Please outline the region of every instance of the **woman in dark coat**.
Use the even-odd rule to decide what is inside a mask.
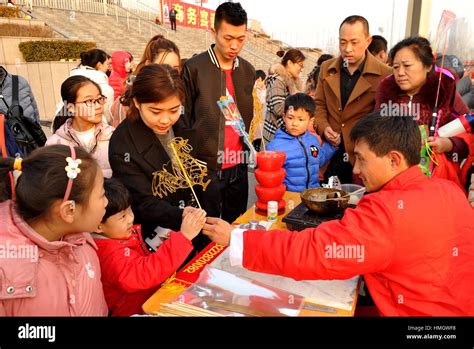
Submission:
[[[135,215],[135,222],[142,225],[142,232],[144,239],[154,237],[158,227],[179,231],[183,215],[193,210],[196,203],[181,173],[175,154],[169,144],[173,143],[176,150],[189,159],[191,132],[185,129],[180,117],[184,98],[184,87],[177,71],[167,65],[152,64],[143,68],[137,76],[131,88],[127,90],[125,98],[130,107],[126,120],[119,125],[111,138],[109,148],[109,158],[111,166],[114,171],[113,176],[122,181],[131,193],[132,199],[132,208]],[[210,240],[200,238],[201,235],[192,241],[198,249],[204,247]],[[205,164],[196,165],[202,173],[206,174]]]

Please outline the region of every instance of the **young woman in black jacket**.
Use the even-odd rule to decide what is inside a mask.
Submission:
[[[182,142],[174,144],[177,151],[190,151],[191,132],[185,129],[180,117],[182,113],[182,103],[184,99],[184,87],[177,71],[168,65],[152,64],[144,67],[137,76],[132,87],[127,90],[125,100],[130,107],[125,121],[120,124],[111,138],[109,148],[109,158],[114,176],[123,182],[132,195],[132,208],[136,217],[135,222],[142,225],[143,239],[155,237],[157,227],[176,230],[180,228],[182,217],[193,210],[196,203],[189,188],[184,184],[174,152],[169,145],[175,137],[182,137]],[[196,249],[202,249],[210,241],[200,235],[194,242]],[[205,165],[200,168],[205,172]]]

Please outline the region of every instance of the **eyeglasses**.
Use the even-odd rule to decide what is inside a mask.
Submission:
[[[299,62],[300,63],[295,63],[297,64],[302,68],[300,69],[304,69],[304,64]]]
[[[98,104],[103,105],[106,103],[107,99],[107,97],[103,96],[101,96],[95,99],[88,99],[84,101],[73,103],[76,104],[84,104],[89,107],[91,107],[98,103]]]

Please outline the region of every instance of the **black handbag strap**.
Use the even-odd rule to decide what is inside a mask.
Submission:
[[[18,75],[12,75],[12,100],[11,113],[13,117],[17,117],[17,118],[21,116],[19,105],[19,79]]]

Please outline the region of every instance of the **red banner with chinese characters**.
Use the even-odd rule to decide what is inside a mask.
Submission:
[[[176,22],[178,26],[192,27],[196,28],[207,29],[211,29],[214,24],[215,11],[211,10],[198,6],[182,2],[174,1],[171,0],[169,4],[170,9],[174,7],[177,13],[176,16]]]

